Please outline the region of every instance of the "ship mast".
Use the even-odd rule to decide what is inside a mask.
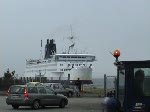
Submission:
[[[71,32],[71,36],[67,38],[73,43],[69,46],[68,53],[69,54],[70,53],[70,49],[73,49],[74,45],[75,47],[75,42],[73,41],[75,38],[72,33],[72,26],[70,25]]]
[[[42,48],[42,39],[41,42],[41,47],[40,54],[41,52],[40,56],[40,59],[43,59]]]

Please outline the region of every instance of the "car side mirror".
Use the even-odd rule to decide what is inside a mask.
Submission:
[[[57,92],[54,92],[55,95],[57,95]]]

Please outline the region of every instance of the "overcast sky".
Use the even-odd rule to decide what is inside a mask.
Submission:
[[[42,38],[44,46],[47,38],[51,39],[54,38],[57,45],[57,50],[61,52],[68,49],[68,45],[66,37],[70,36],[70,25],[72,25],[73,33],[77,38],[76,41],[76,48],[78,52],[84,51],[92,54],[96,55],[97,60],[94,65],[93,70],[93,77],[103,77],[103,74],[112,75],[116,75],[116,68],[113,64],[115,60],[113,56],[108,52],[114,52],[115,49],[119,49],[121,52],[120,60],[150,60],[150,1],[148,0],[0,0],[0,72],[2,77],[6,69],[15,70],[17,74],[22,75],[24,71],[26,59],[40,59],[40,42]],[[44,48],[43,49],[42,49],[44,54]]]

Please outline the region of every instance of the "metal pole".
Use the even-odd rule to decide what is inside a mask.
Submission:
[[[116,97],[118,100],[119,96],[119,67],[117,67],[117,83],[116,90],[117,88],[116,93]]]
[[[39,75],[40,75],[40,84],[41,82],[41,71]]]
[[[105,73],[104,75],[104,95],[107,96],[107,92],[106,94],[107,90],[106,92],[107,87],[106,89],[107,82],[107,78]]]

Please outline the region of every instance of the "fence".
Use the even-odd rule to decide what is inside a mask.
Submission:
[[[0,78],[0,91],[7,90],[8,90],[8,88],[12,85],[23,85],[29,82],[40,82],[40,79],[42,83],[48,83],[46,82],[53,83],[64,83],[66,85],[73,84],[74,82],[70,80],[69,81],[67,76],[65,79],[65,77],[61,78],[57,77],[41,77],[41,79],[38,77],[21,77],[17,79],[12,79]],[[104,93],[104,78],[93,78],[92,80],[92,84],[84,84],[83,82],[82,87],[82,92],[85,93],[92,95],[102,96],[106,95]],[[114,88],[114,78],[107,78],[107,90],[111,88]]]
[[[67,79],[69,78],[62,78],[62,79],[58,77],[40,77],[42,78],[38,77],[21,77],[17,79],[18,78],[9,78],[1,77],[0,80],[0,91],[6,90],[12,85],[23,85],[29,82],[34,82],[49,83],[69,83],[71,82]]]
[[[90,94],[93,94],[95,97],[95,95],[100,96],[105,96],[104,85],[107,87],[106,88],[106,92],[110,90],[111,89],[115,88],[115,78],[113,77],[107,77],[106,83],[108,84],[105,85],[104,82],[105,84],[104,78],[94,78],[96,79],[93,78],[92,80],[93,84],[85,85],[83,85],[83,92]]]

